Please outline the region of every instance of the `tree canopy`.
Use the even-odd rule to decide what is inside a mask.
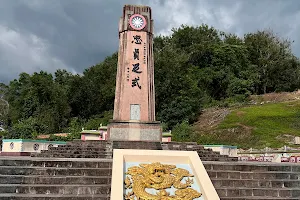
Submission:
[[[178,125],[182,123],[193,123],[201,113],[201,109],[220,102],[229,101],[246,101],[249,95],[286,91],[294,91],[300,87],[300,61],[291,51],[291,41],[280,37],[270,30],[264,30],[245,34],[243,38],[231,33],[226,33],[204,24],[196,27],[182,25],[181,27],[172,29],[172,34],[168,36],[158,36],[154,38],[155,82],[157,119],[164,123],[164,129],[170,129],[175,128],[179,130]],[[11,138],[32,138],[39,134],[51,134],[66,131],[71,132],[78,129],[85,124],[89,127],[95,127],[97,123],[107,123],[112,114],[115,91],[115,83],[118,56],[117,51],[100,63],[86,69],[81,76],[72,74],[62,69],[57,71],[53,74],[42,71],[31,74],[21,73],[18,79],[12,80],[8,85],[0,84],[0,121],[4,122],[9,132],[6,137]]]

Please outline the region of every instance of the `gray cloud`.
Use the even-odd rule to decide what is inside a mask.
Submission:
[[[245,33],[267,28],[271,28],[281,36],[294,40],[293,49],[297,56],[300,56],[300,42],[297,37],[300,33],[300,1],[296,0],[199,0],[129,0],[125,2],[117,0],[7,0],[1,0],[0,8],[0,82],[7,82],[18,77],[19,73],[24,72],[31,73],[42,70],[53,72],[57,69],[63,68],[74,73],[82,73],[85,68],[100,62],[118,49],[118,22],[122,12],[122,5],[127,4],[145,4],[152,7],[156,34],[169,35],[172,27],[177,27],[182,24],[197,25],[205,23],[219,29],[237,34],[241,36]]]

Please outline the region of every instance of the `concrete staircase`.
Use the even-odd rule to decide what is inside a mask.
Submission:
[[[184,143],[178,142],[172,142],[168,143],[161,143],[162,149],[164,150],[168,150],[187,151],[197,151],[198,154],[202,161],[238,161],[238,158],[236,157],[230,157],[226,155],[220,155],[220,153],[219,152],[215,152],[210,149],[205,149],[203,146],[199,145],[195,142],[188,142]]]
[[[52,158],[30,157],[0,157],[0,200],[85,200],[108,200],[110,192],[111,171],[112,165],[112,159],[95,158],[91,159],[81,158]],[[285,164],[230,162],[203,161],[204,164],[221,199],[222,200],[261,200],[265,199],[282,200],[300,200],[300,166],[295,164]]]
[[[222,200],[242,200],[255,199],[260,200],[264,199],[283,200],[289,199],[298,200],[300,199],[300,165],[287,163],[283,164],[279,163],[264,163],[236,162],[238,163],[230,162],[205,162],[205,167],[218,193]]]
[[[172,150],[197,151],[219,195],[222,200],[248,200],[252,199],[261,200],[265,199],[284,200],[300,200],[300,165],[294,164],[251,163],[237,162],[237,158],[232,158],[203,148],[203,146],[192,143],[182,143],[136,142],[116,141],[112,142],[104,141],[73,141],[58,147],[51,147],[48,151],[44,151],[39,154],[32,154],[32,157],[0,157],[0,200],[85,200],[108,200],[110,193],[110,187],[112,168],[113,149],[135,149]]]
[[[65,145],[61,145],[57,147],[50,147],[49,150],[44,150],[40,153],[36,153],[31,155],[33,157],[44,157],[67,158],[112,158],[113,154],[113,149],[137,149],[160,150],[170,150],[193,151],[197,151],[200,158],[204,161],[237,161],[237,158],[229,157],[226,155],[220,155],[220,153],[212,151],[211,149],[204,149],[204,147],[193,142],[189,143],[181,143],[177,142],[165,143],[156,142],[122,141],[83,141],[79,140],[69,142]]]
[[[30,155],[33,157],[46,157],[53,158],[51,157],[58,158],[112,158],[112,151],[113,153],[112,146],[112,142],[104,141],[91,141],[83,142],[74,140],[76,141],[69,142],[68,141],[66,145],[60,145],[57,147],[50,147],[49,150],[42,150],[41,153],[34,153]]]
[[[110,186],[112,167],[112,159],[87,159],[81,158],[80,160],[72,158],[54,159],[56,158],[29,158],[31,157],[6,158],[2,157],[0,160],[0,200],[82,200],[108,200],[110,193]]]

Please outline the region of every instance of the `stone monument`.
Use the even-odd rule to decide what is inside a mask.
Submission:
[[[113,119],[108,126],[108,139],[114,141],[155,141],[160,142],[162,137],[161,123],[155,120],[155,100],[154,77],[153,43],[153,22],[151,14],[151,8],[147,6],[141,6],[125,5],[123,9],[123,15],[120,20],[119,25],[119,44],[118,65],[116,81],[116,86]]]

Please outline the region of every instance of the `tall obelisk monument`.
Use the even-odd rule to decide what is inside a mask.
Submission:
[[[122,140],[145,141],[161,141],[161,129],[160,122],[155,121],[155,102],[154,79],[153,41],[153,22],[151,14],[151,8],[147,6],[143,6],[125,5],[123,9],[123,15],[120,20],[119,25],[119,37],[120,41],[119,45],[118,64],[116,83],[116,88],[113,120],[108,126],[108,135],[110,140]]]

